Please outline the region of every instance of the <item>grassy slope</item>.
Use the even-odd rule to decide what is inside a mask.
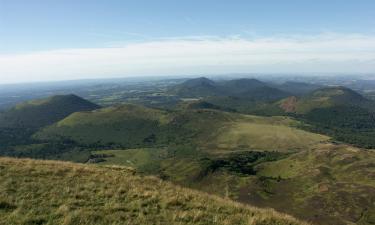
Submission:
[[[254,224],[270,225],[275,224],[280,225],[303,224],[288,216],[279,214],[271,210],[265,210],[244,206],[233,202],[175,186],[152,177],[143,177],[136,175],[130,170],[123,167],[111,167],[105,168],[101,167],[50,161],[41,161],[0,158],[0,224],[150,224]]]
[[[283,151],[297,151],[307,144],[314,144],[328,139],[327,137],[293,128],[299,123],[286,117],[267,117],[245,116],[240,114],[208,109],[186,110],[170,112],[131,105],[119,106],[86,113],[76,113],[36,134],[36,138],[47,140],[61,137],[70,138],[77,142],[88,145],[100,143],[104,144],[113,143],[128,148],[148,147],[157,145],[186,144],[199,146],[210,152],[219,150],[246,150],[253,149]]]
[[[127,104],[129,105],[125,105],[106,108],[92,112],[83,112],[75,113],[38,133],[36,137],[44,140],[58,139],[61,137],[70,138],[79,143],[87,145],[91,145],[95,144],[100,145],[108,145],[112,143],[128,147],[133,147],[143,145],[145,139],[151,137],[156,134],[160,134],[158,142],[164,141],[166,137],[162,135],[162,130],[165,129],[165,125],[169,120],[167,113],[163,111],[154,109],[147,108],[140,106]],[[154,144],[155,140],[150,140],[150,144]]]
[[[349,223],[362,224],[373,224],[375,221],[375,152],[363,150],[345,145],[322,144],[313,147],[309,150],[297,153],[287,158],[274,162],[268,162],[258,166],[258,176],[263,177],[262,181],[254,185],[243,186],[242,193],[239,198],[246,202],[260,206],[272,206],[278,209],[306,219],[329,224],[345,224]],[[248,193],[256,193],[256,194],[249,197]],[[287,209],[285,205],[291,206]]]
[[[294,127],[298,125],[298,122],[286,117],[269,117],[245,116],[240,120],[227,124],[220,129],[217,133],[217,136],[210,142],[210,146],[214,146],[219,149],[234,150],[245,149],[254,149],[270,151],[279,151],[283,152],[294,151],[299,151],[305,149],[306,147],[329,139],[328,137],[301,130]]]
[[[375,133],[375,102],[367,99],[350,89],[343,87],[330,87],[317,90],[299,99],[291,97],[275,103],[286,112],[312,125],[307,129],[319,133],[325,134],[338,141],[351,144],[365,148],[375,148],[375,139],[373,138]]]
[[[306,114],[310,112],[315,109],[324,108],[328,108],[336,106],[352,106],[366,108],[373,107],[374,103],[366,99],[358,93],[348,88],[342,87],[329,87],[327,88],[323,88],[316,90],[305,96],[299,99],[295,104],[295,108],[294,112],[298,114]],[[283,102],[284,101],[280,101],[279,104]]]
[[[231,170],[228,164],[213,170],[207,170],[209,164],[202,158],[209,157],[214,163],[215,157],[209,155],[191,156],[194,152],[183,157],[179,156],[169,156],[167,149],[143,149],[100,151],[95,153],[113,155],[107,159],[100,164],[107,165],[119,164],[133,167],[147,174],[154,174],[176,183],[210,193],[228,197],[240,201],[263,207],[273,207],[279,210],[318,224],[371,224],[375,221],[373,216],[375,211],[375,185],[374,181],[375,167],[375,152],[367,151],[345,145],[317,144],[299,152],[281,157],[281,159],[261,161],[255,164],[255,174],[248,174]],[[240,168],[241,162],[246,156],[244,151],[237,159],[235,167]],[[222,160],[230,158],[227,152],[216,157]],[[244,164],[243,168],[250,168],[251,164]]]

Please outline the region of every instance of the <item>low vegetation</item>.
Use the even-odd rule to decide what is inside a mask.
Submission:
[[[272,210],[264,210],[239,204],[234,202],[176,186],[152,177],[145,177],[137,175],[133,170],[122,167],[102,167],[50,161],[38,161],[23,159],[0,158],[1,169],[0,174],[0,224],[83,224],[174,224],[220,224],[283,225],[306,224],[288,216],[277,213]]]

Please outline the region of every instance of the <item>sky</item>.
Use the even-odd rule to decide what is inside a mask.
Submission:
[[[36,81],[145,76],[201,75],[239,73],[375,73],[375,1],[371,0],[219,0],[79,0],[0,0],[0,83],[10,83]]]

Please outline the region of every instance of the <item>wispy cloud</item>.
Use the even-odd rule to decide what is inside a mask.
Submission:
[[[244,38],[240,36],[224,37],[205,36],[179,37],[161,39],[136,43],[131,43],[120,46],[103,48],[69,49],[57,50],[11,55],[0,55],[0,77],[2,82],[13,82],[17,81],[89,78],[123,76],[152,75],[173,75],[242,72],[294,72],[375,72],[375,36],[355,34],[340,34],[326,33],[313,36],[287,36],[255,38]]]

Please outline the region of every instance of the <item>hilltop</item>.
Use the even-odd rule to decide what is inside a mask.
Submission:
[[[323,88],[321,85],[314,84],[301,82],[290,81],[286,81],[285,83],[272,85],[274,87],[287,92],[291,93],[295,95],[301,96],[312,92],[318,89]]]
[[[299,114],[306,114],[316,109],[335,107],[339,106],[367,108],[375,106],[371,101],[365,98],[358,93],[348,88],[342,87],[328,87],[315,90],[304,96],[299,98],[298,101],[294,101],[293,108],[292,112]],[[285,100],[280,102],[282,107]],[[290,108],[286,110],[290,112]]]
[[[220,94],[220,91],[217,86],[215,82],[209,79],[204,77],[200,77],[200,78],[189,79],[181,84],[176,85],[170,88],[169,92],[170,92],[179,96],[184,97],[197,97],[208,96],[212,96]]]
[[[122,167],[102,167],[52,161],[39,161],[20,159],[0,158],[1,169],[0,198],[0,224],[121,224],[125,223],[130,224],[214,224],[289,225],[305,224],[289,216],[277,213],[272,210],[264,210],[239,204],[234,202],[176,186],[153,177],[146,177],[135,174],[133,170]]]
[[[84,99],[75,95],[57,95],[59,96],[54,96],[44,99],[40,99],[21,103],[10,109],[0,113],[0,127],[15,128],[38,128],[52,124],[64,118],[72,113],[82,111],[89,111],[94,110],[99,108],[99,106]]]
[[[170,88],[170,93],[183,97],[205,98],[210,97],[221,97],[225,96],[238,97],[243,99],[259,101],[270,101],[284,98],[291,95],[284,91],[278,89],[258,80],[245,78],[241,79],[218,81],[216,82],[204,77],[199,78],[190,79],[182,83],[177,85]]]
[[[308,123],[313,125],[313,131],[323,133],[334,137],[336,140],[357,145],[362,147],[371,148],[375,148],[375,140],[373,136],[375,133],[375,102],[365,98],[357,92],[345,87],[329,87],[316,90],[301,98],[291,97],[284,99],[276,103],[284,112]]]

